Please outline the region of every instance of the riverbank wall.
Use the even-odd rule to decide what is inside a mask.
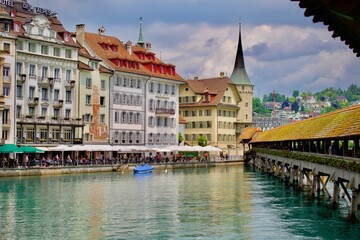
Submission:
[[[48,167],[32,167],[26,168],[22,167],[16,168],[6,168],[0,169],[0,177],[13,177],[30,176],[53,175],[73,174],[86,173],[112,172],[132,172],[136,164],[119,164],[117,165],[102,165],[84,166]],[[243,160],[233,161],[205,162],[183,163],[153,164],[155,171],[160,170],[170,169],[191,168],[211,167],[236,165],[243,164]]]

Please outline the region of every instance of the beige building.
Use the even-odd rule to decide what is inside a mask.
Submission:
[[[76,99],[78,108],[77,109],[77,115],[81,117],[83,122],[85,123],[83,139],[84,143],[91,143],[96,144],[109,143],[109,109],[110,83],[110,79],[113,73],[112,71],[100,65],[101,60],[95,57],[91,56],[85,48],[81,48],[79,52],[79,61],[78,65],[79,73],[78,90]],[[78,42],[81,46],[84,46],[84,41],[80,38]]]
[[[1,91],[0,96],[0,134],[0,144],[10,143],[14,143],[15,136],[15,132],[14,103],[13,99],[15,98],[14,94],[14,90],[16,86],[15,83],[15,35],[12,29],[13,27],[13,23],[11,15],[6,11],[4,10],[0,12],[0,44],[1,48],[0,59],[0,87]]]
[[[219,77],[207,79],[200,79],[188,80],[186,85],[180,86],[180,114],[186,119],[185,138],[186,144],[191,145],[197,145],[200,136],[204,136],[208,140],[208,145],[221,147],[232,159],[238,159],[243,153],[242,147],[239,143],[241,130],[252,125],[252,108],[253,86],[246,72],[241,41],[241,32],[239,32],[239,41],[233,73],[229,79],[222,72]]]

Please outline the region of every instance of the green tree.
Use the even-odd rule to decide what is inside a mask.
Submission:
[[[295,98],[299,97],[299,90],[293,90],[293,92],[292,96]]]
[[[203,147],[208,145],[208,141],[205,136],[200,136],[197,140],[198,145]]]
[[[296,112],[297,113],[299,109],[299,105],[297,101],[296,101],[294,102],[293,102],[291,106],[292,110]]]
[[[179,131],[178,136],[178,144],[180,144],[184,139],[181,133]]]

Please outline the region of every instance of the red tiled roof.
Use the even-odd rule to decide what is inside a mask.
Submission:
[[[84,70],[93,71],[93,68],[92,68],[88,65],[80,61],[78,61],[78,67],[80,70]]]
[[[151,76],[173,80],[180,81],[184,81],[180,75],[176,74],[174,75],[157,73],[149,71],[144,65],[143,67],[144,60],[140,60],[135,53],[139,51],[147,51],[144,49],[140,49],[140,46],[132,46],[132,50],[131,55],[128,51],[124,45],[120,40],[115,37],[111,36],[106,36],[98,34],[85,32],[85,41],[89,46],[95,53],[101,59],[114,70]],[[137,69],[120,66],[115,65],[111,60],[115,59],[127,60],[139,63],[139,68]],[[110,45],[117,46],[117,51],[113,51],[112,49],[104,50],[100,44],[105,44]],[[162,61],[155,57],[153,62],[157,64],[162,64],[166,65]],[[154,55],[153,53],[149,52],[149,54]]]
[[[205,90],[207,90],[209,94],[210,96],[211,94],[211,101],[209,102],[200,101],[196,103],[183,103],[179,105],[182,107],[207,106],[214,106],[221,105],[225,107],[235,108],[239,108],[237,105],[220,103],[222,98],[223,97],[225,92],[229,85],[233,85],[233,83],[229,77],[219,77],[215,78],[204,79],[192,80],[187,80],[188,87],[189,87],[193,90],[195,94],[203,94]]]

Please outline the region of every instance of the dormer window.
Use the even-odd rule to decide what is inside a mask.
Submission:
[[[10,32],[11,28],[10,24],[8,23],[3,23],[3,31],[8,32]]]
[[[69,35],[68,34],[64,34],[64,39],[67,43],[69,40]]]
[[[26,31],[29,35],[31,32],[32,27],[30,26],[28,26],[26,27]]]
[[[20,28],[19,29],[19,24],[15,23],[14,26],[14,30],[15,32],[19,32]]]
[[[96,62],[92,62],[90,63],[92,68],[95,69],[99,68],[98,67],[98,63]]]
[[[50,36],[51,38],[55,38],[55,32],[51,30],[50,31]]]
[[[38,31],[38,35],[42,36],[43,34],[43,29],[39,28]]]

